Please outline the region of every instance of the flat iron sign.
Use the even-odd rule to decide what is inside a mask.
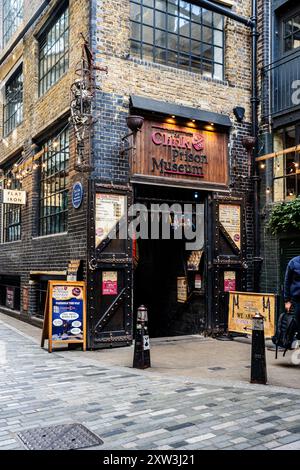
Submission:
[[[26,203],[26,192],[24,191],[17,190],[3,189],[3,202],[4,204],[8,204],[25,205]]]

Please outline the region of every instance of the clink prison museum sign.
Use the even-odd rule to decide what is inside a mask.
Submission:
[[[201,186],[207,183],[225,186],[228,182],[228,135],[217,131],[197,129],[193,127],[181,126],[165,122],[161,123],[154,121],[146,120],[142,129],[137,138],[136,149],[132,158],[132,176],[146,179],[160,178],[166,181],[175,180],[177,184],[186,181],[192,181],[194,186]]]
[[[207,157],[204,153],[204,136],[199,134],[194,134],[180,133],[177,131],[171,131],[164,129],[155,129],[152,134],[152,141],[154,145],[171,148],[171,161],[166,160],[162,157],[159,161],[156,157],[152,157],[152,171],[154,174],[157,170],[161,174],[170,174],[195,177],[200,178],[204,178],[204,165],[208,165]]]

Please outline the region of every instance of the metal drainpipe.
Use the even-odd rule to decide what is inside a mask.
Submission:
[[[248,18],[238,15],[227,8],[208,0],[195,0],[194,3],[202,7],[230,18],[239,23],[243,24],[251,29],[252,47],[252,95],[251,99],[252,111],[252,136],[255,141],[253,152],[253,146],[248,150],[251,154],[251,174],[254,185],[254,221],[255,225],[254,232],[254,255],[253,259],[254,269],[254,277],[253,286],[255,291],[259,291],[260,278],[260,274],[262,262],[260,244],[260,230],[259,207],[259,184],[260,178],[258,172],[258,167],[256,163],[256,158],[258,154],[258,105],[259,103],[257,85],[257,50],[259,33],[257,27],[257,0],[252,0],[252,14],[251,18]]]
[[[258,39],[259,35],[257,27],[257,0],[252,0],[252,19],[251,17],[252,24],[251,28],[252,46],[252,96],[251,100],[252,106],[252,135],[255,139],[255,144],[252,162],[252,171],[254,186],[254,218],[255,222],[254,237],[254,256],[253,260],[254,266],[254,290],[258,293],[260,286],[260,276],[262,260],[260,255],[261,251],[260,246],[260,222],[259,213],[260,215],[259,185],[260,179],[258,171],[258,166],[256,162],[256,158],[258,154],[258,108],[259,102],[257,86],[257,65]]]

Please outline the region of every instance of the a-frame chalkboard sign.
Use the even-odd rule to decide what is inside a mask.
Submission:
[[[48,340],[48,350],[51,354],[53,346],[60,346],[63,344],[82,344],[84,352],[86,349],[86,287],[85,282],[74,281],[49,281],[48,286],[45,307],[43,330],[42,334],[41,347],[44,347],[45,340]]]

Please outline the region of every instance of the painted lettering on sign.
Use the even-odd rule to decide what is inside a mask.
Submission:
[[[15,190],[4,189],[3,192],[3,203],[6,204],[10,204],[25,205],[26,203],[26,193],[25,191]]]
[[[184,149],[200,151],[204,149],[204,136],[200,134],[193,134],[189,135],[185,133],[182,134],[178,132],[164,131],[160,130],[152,132],[152,141],[155,145],[159,145],[166,146],[179,149]]]
[[[155,157],[152,157],[152,173],[158,172],[161,174],[186,176],[200,178],[204,178],[204,165],[208,165],[207,156],[201,152],[204,150],[204,136],[196,133],[190,133],[175,131],[170,131],[163,129],[157,130],[152,132],[151,138],[154,145],[170,149],[167,159],[163,158],[159,159]]]

